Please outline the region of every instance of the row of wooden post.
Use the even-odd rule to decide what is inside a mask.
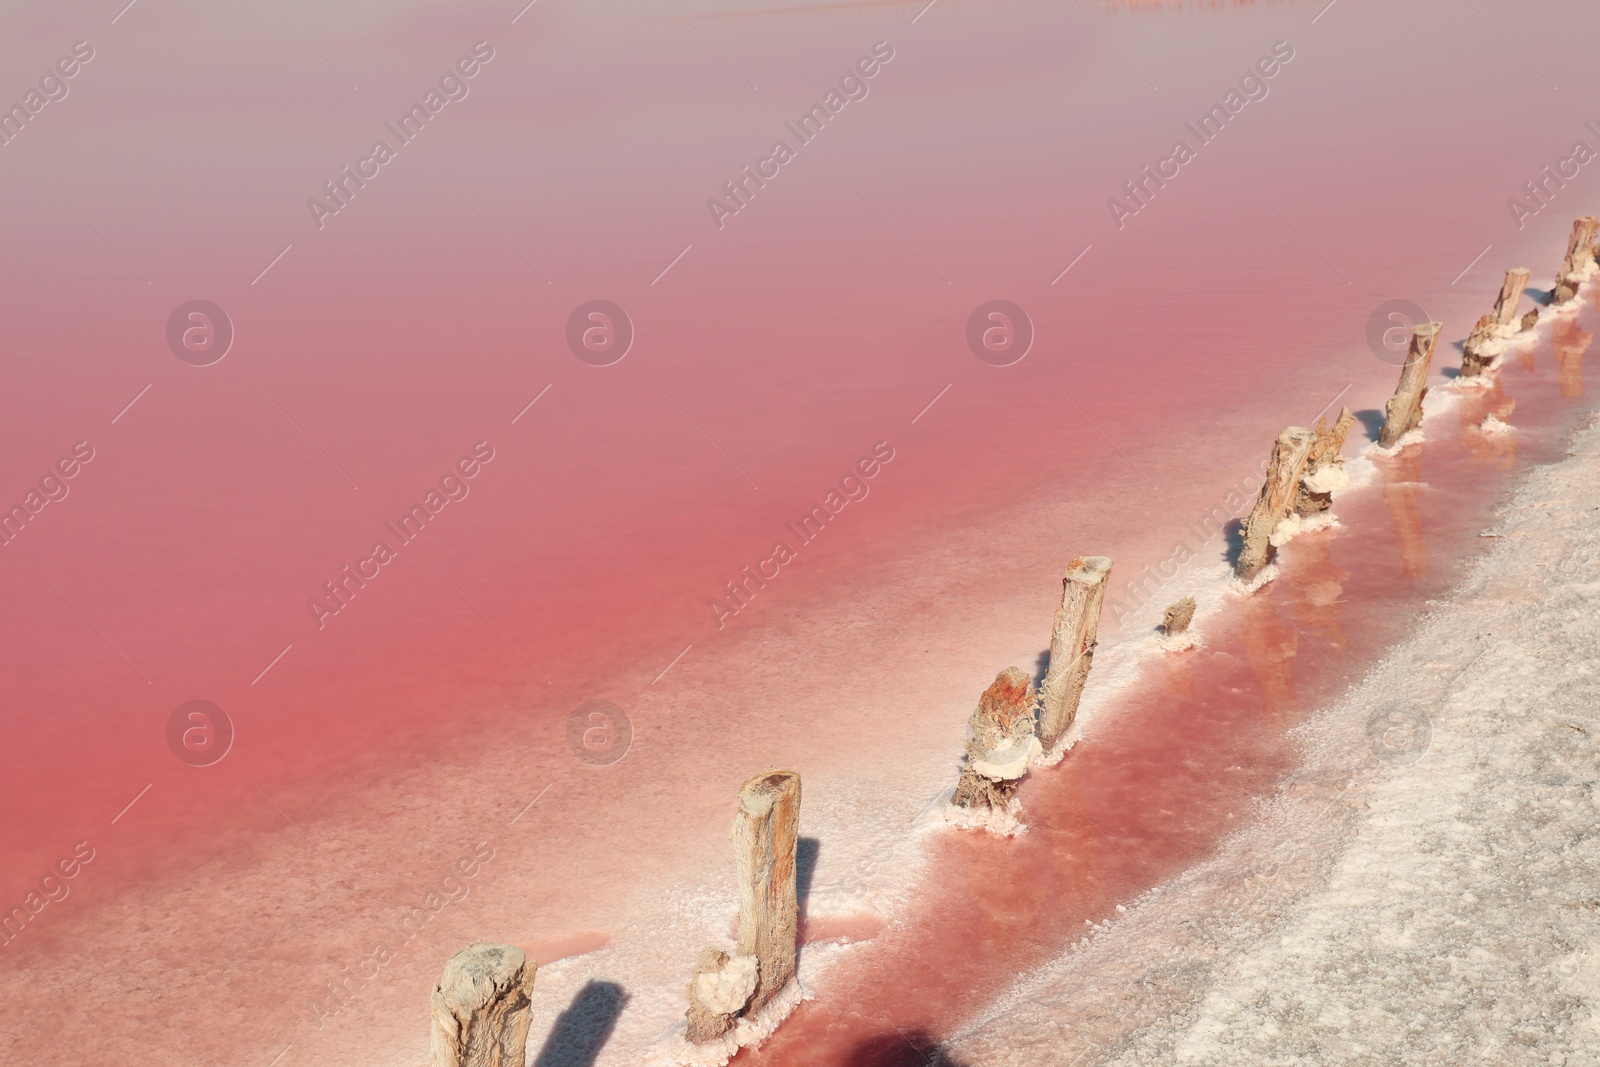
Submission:
[[[798,911],[796,868],[801,787],[797,772],[776,769],[748,779],[740,788],[733,833],[739,880],[738,935],[734,955],[707,947],[692,967],[686,1037],[695,1044],[718,1040],[778,998],[796,978]],[[1088,555],[1069,563],[1051,637],[1049,667],[1036,694],[1029,673],[1013,666],[1001,672],[984,693],[970,721],[966,760],[951,803],[959,809],[1009,812],[1022,776],[1041,760],[1052,762],[1074,721],[1093,660],[1100,614],[1113,563],[1109,557]],[[475,941],[451,958],[432,996],[431,1067],[523,1067],[536,963],[514,946]],[[1290,426],[1277,438],[1260,496],[1243,525],[1243,542],[1234,573],[1244,583],[1254,582],[1275,557],[1274,533],[1292,516],[1308,519],[1331,508],[1333,477],[1354,415],[1344,407],[1331,427],[1322,419],[1313,430]],[[1379,444],[1392,449],[1421,422],[1427,379],[1442,326],[1432,322],[1415,325],[1397,388],[1386,406]],[[1538,309],[1516,316],[1531,272],[1521,267],[1507,272],[1492,313],[1481,317],[1464,346],[1461,377],[1478,377],[1493,365],[1495,344],[1536,324]],[[1598,224],[1594,216],[1583,216],[1574,225],[1552,295],[1553,304],[1568,302],[1596,269]],[[1162,627],[1169,636],[1185,632],[1195,612],[1195,600],[1186,597],[1166,609]]]
[[[1260,498],[1244,525],[1244,544],[1235,569],[1241,581],[1252,582],[1271,561],[1275,550],[1270,541],[1279,524],[1293,513],[1305,516],[1328,505],[1306,484],[1316,485],[1316,472],[1326,463],[1337,463],[1346,430],[1353,418],[1345,408],[1331,431],[1320,422],[1314,432],[1291,426],[1278,438]],[[1426,384],[1442,328],[1437,321],[1413,326],[1408,351],[1394,395],[1386,404],[1378,445],[1391,450],[1421,424]],[[1517,311],[1531,273],[1527,268],[1508,269],[1491,313],[1481,317],[1464,344],[1460,378],[1477,378],[1492,366],[1502,343],[1514,335],[1532,329],[1540,317],[1537,307],[1519,317]],[[1583,282],[1594,273],[1600,252],[1600,221],[1593,216],[1581,216],[1574,223],[1551,296],[1551,304],[1563,304],[1575,297]]]
[[[1074,719],[1093,657],[1099,614],[1112,564],[1108,557],[1077,558],[1069,565],[1052,638],[1047,675],[1036,697],[1026,672],[1014,666],[1003,670],[986,690],[969,721],[966,760],[952,800],[954,807],[982,815],[1015,813],[1014,797],[1024,773],[1043,755],[1047,763],[1059,758],[1058,747]],[[1290,427],[1277,437],[1259,498],[1242,525],[1242,541],[1234,575],[1247,586],[1258,581],[1275,557],[1279,530],[1290,517],[1309,520],[1330,509],[1345,439],[1356,418],[1345,406],[1331,427],[1320,417],[1315,428]],[[1429,372],[1442,329],[1439,321],[1414,325],[1396,389],[1386,406],[1378,443],[1385,449],[1395,449],[1421,422]],[[1531,272],[1522,267],[1507,272],[1492,313],[1481,318],[1464,348],[1461,377],[1481,375],[1495,359],[1492,343],[1532,328],[1539,316],[1537,308],[1518,318],[1517,310]],[[1599,251],[1597,218],[1585,215],[1575,222],[1551,297],[1554,304],[1569,301],[1594,270]],[[1165,609],[1162,629],[1171,638],[1187,630],[1197,605],[1186,597]]]

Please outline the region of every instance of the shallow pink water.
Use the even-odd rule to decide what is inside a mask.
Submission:
[[[3,148],[5,377],[0,407],[0,499],[18,502],[80,440],[94,456],[0,553],[10,742],[0,754],[0,905],[16,906],[83,840],[95,858],[7,944],[3,981],[31,1024],[0,1024],[25,1062],[48,1062],[69,1041],[110,1062],[266,1062],[287,1044],[311,1061],[386,1063],[425,1026],[418,1002],[454,942],[494,935],[558,956],[622,935],[627,895],[698,876],[738,780],[774,761],[829,780],[861,777],[878,757],[934,749],[997,668],[1036,652],[993,621],[1045,630],[1059,566],[1080,551],[1109,551],[1128,577],[1168,556],[1184,525],[1252,471],[1274,433],[1331,401],[1377,407],[1394,379],[1363,339],[1369,313],[1386,299],[1418,300],[1456,340],[1487,306],[1504,267],[1525,262],[1546,286],[1571,216],[1596,206],[1587,169],[1520,231],[1504,203],[1587,132],[1589,7],[1481,5],[1529,58],[1459,4],[1309,4],[1078,12],[1039,5],[886,4],[662,9],[497,5],[222,10],[144,0],[121,14],[87,3],[17,5],[0,18],[7,100],[83,39],[95,57]],[[1265,691],[1263,709],[1304,712],[1387,641],[1395,608],[1442,591],[1459,530],[1585,401],[1579,326],[1540,351],[1515,413],[1520,460],[1467,437],[1426,452],[1428,491],[1384,491],[1334,542],[1347,596],[1327,662],[1263,676],[1285,636],[1268,620],[1230,622]],[[362,956],[379,911],[423,898],[482,837],[497,851],[481,879],[361,1002],[360,1026],[317,1030],[305,1003]],[[319,229],[305,203],[478,40],[495,50],[468,87]],[[1294,51],[1255,100],[1119,230],[1105,203],[1280,40]],[[705,204],[880,40],[893,52],[854,101],[719,230]],[[494,458],[332,618],[307,606],[480,441]],[[710,605],[873,450],[892,456],[818,537],[721,627]],[[1094,798],[1170,778],[1162,726],[1137,710],[1074,771]],[[979,362],[963,337],[972,309],[999,297],[1023,306],[1037,333],[1026,359],[1005,368]],[[626,708],[636,734],[626,762],[596,771],[568,746],[569,715],[592,697]],[[566,348],[568,315],[594,297],[623,305],[637,335],[620,363],[592,367]],[[197,297],[223,306],[237,335],[220,363],[191,367],[168,350],[168,316]],[[167,747],[173,709],[196,698],[222,706],[237,735],[221,763],[189,767]],[[1176,845],[1121,843],[1143,872],[1104,883],[1086,915],[1204,852],[1204,837]],[[1215,807],[1266,785],[1284,764],[1272,727],[1225,791],[1205,774],[1182,787]],[[927,929],[882,956],[901,965],[958,943],[951,907],[930,896]],[[915,728],[860,752],[856,718],[890,691]],[[918,1025],[936,1036],[994,973],[920,1000]],[[807,623],[861,596],[862,630],[821,639]],[[1197,666],[1194,701],[1233,722],[1227,680]],[[928,589],[884,585],[898,560],[947,561]],[[1044,859],[1018,861],[1023,895],[1056,885]],[[970,872],[985,847],[955,840],[937,861]],[[1030,500],[1058,503],[1054,529],[1015,518]],[[992,528],[1002,554],[949,547]],[[79,1007],[118,1040],[119,1054],[86,1031]],[[1401,548],[1407,585],[1378,568]]]

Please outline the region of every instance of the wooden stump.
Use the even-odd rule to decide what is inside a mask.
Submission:
[[[1314,432],[1315,438],[1307,458],[1295,499],[1294,512],[1302,517],[1308,517],[1331,509],[1333,489],[1344,486],[1342,449],[1349,430],[1355,421],[1355,417],[1348,407],[1343,407],[1333,427],[1328,429],[1324,418],[1320,418]]]
[[[1596,235],[1600,228],[1600,220],[1593,216],[1582,216],[1575,220],[1569,239],[1566,255],[1558,272],[1552,303],[1561,304],[1571,300],[1576,294],[1583,281],[1591,275],[1596,257]]]
[[[1040,711],[1037,736],[1045,753],[1049,755],[1073,723],[1092,662],[1101,610],[1112,567],[1112,559],[1104,556],[1077,557],[1069,564],[1064,580],[1063,600],[1055,616],[1048,671],[1039,693]]]
[[[967,760],[951,803],[961,808],[1007,812],[1017,787],[1041,747],[1034,733],[1033,695],[1030,675],[1019,668],[1011,667],[1000,672],[982,696],[969,721]]]
[[[1318,440],[1316,432],[1298,427],[1289,427],[1277,438],[1265,480],[1257,501],[1243,525],[1243,543],[1234,574],[1243,582],[1252,582],[1276,555],[1276,549],[1271,542],[1271,535],[1295,505],[1311,450]]]
[[[755,990],[759,963],[754,956],[730,956],[714,948],[708,948],[703,951],[692,972],[688,989],[687,1038],[690,1042],[702,1043],[720,1038],[732,1028]]]
[[[1196,611],[1196,601],[1191,597],[1185,597],[1166,608],[1163,617],[1163,633],[1168,636],[1174,636],[1186,632]]]
[[[451,958],[431,996],[431,1067],[524,1067],[526,1039],[531,1020],[531,998],[537,965],[514,946],[474,941]]]
[[[1502,327],[1508,326],[1517,320],[1516,310],[1520,302],[1531,273],[1528,268],[1514,268],[1506,272],[1502,287],[1494,305],[1493,318],[1495,325]]]
[[[798,916],[796,866],[801,780],[796,771],[776,770],[752,777],[741,786],[732,836],[739,868],[740,902],[736,955],[756,957],[756,984],[743,1013],[754,1014],[776,997],[795,976]]]
[[[1480,376],[1494,360],[1496,353],[1485,350],[1491,343],[1499,340],[1499,326],[1494,315],[1484,315],[1479,319],[1464,345],[1460,374],[1461,378],[1471,378]]]
[[[1513,334],[1531,329],[1538,321],[1539,311],[1536,307],[1518,319],[1517,311],[1531,273],[1528,268],[1515,268],[1507,271],[1492,312],[1478,320],[1464,345],[1460,374],[1461,378],[1477,378],[1491,365],[1503,346],[1502,342]]]
[[[1422,417],[1422,403],[1427,391],[1426,382],[1441,326],[1437,321],[1414,326],[1408,354],[1395,393],[1386,404],[1384,424],[1380,432],[1379,443],[1383,448],[1392,448],[1402,436],[1419,425]]]

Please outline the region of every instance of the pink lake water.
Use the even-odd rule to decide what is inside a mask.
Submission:
[[[1380,409],[1398,370],[1368,348],[1368,317],[1387,300],[1415,301],[1460,341],[1513,265],[1548,289],[1572,217],[1597,208],[1591,163],[1519,224],[1505,203],[1596,136],[1593,6],[1363,2],[1212,5],[796,4],[264,5],[242,9],[142,1],[14,5],[0,16],[0,101],[19,100],[81,40],[94,52],[0,151],[5,389],[0,390],[0,502],[19,505],[63,456],[90,454],[1,550],[7,743],[0,751],[0,906],[27,912],[0,950],[1,1038],[18,1063],[414,1064],[426,1061],[427,993],[448,955],[473,936],[507,940],[554,964],[529,1046],[542,1064],[633,1063],[676,1018],[694,947],[727,933],[730,804],[740,780],[774,764],[801,771],[814,860],[810,936],[858,938],[753,1063],[891,1063],[938,1038],[1118,904],[1201,857],[1294,761],[1283,732],[1343,687],[1449,585],[1515,472],[1554,455],[1582,412],[1593,300],[1507,359],[1498,390],[1448,410],[1337,507],[1344,526],[1290,544],[1281,579],[1254,601],[1216,599],[1203,650],[1129,675],[1065,763],[1025,787],[1031,834],[1015,843],[939,834],[884,852],[954,770],[966,715],[996,670],[1038,662],[1067,559],[1092,551],[1117,560],[1105,643],[1135,662],[1143,616],[1181,582],[1127,587],[1185,543],[1201,568],[1222,560],[1227,540],[1192,531],[1234,489],[1250,497],[1274,435],[1334,404]],[[1119,226],[1107,205],[1267,56],[1280,60],[1227,126]],[[996,367],[968,349],[968,317],[996,298],[1021,306],[1035,333],[1024,359]],[[568,317],[596,298],[624,308],[634,336],[623,359],[597,367],[568,349]],[[168,318],[197,298],[222,307],[235,336],[220,361],[187,364],[168,346]],[[195,699],[223,708],[234,737],[220,761],[195,767],[168,745],[174,710]],[[465,56],[479,61],[409,144],[386,130]],[[306,203],[383,138],[399,147],[332,215]],[[795,152],[733,215],[706,206],[782,138]],[[877,65],[809,143],[787,130],[866,56]],[[381,540],[395,553],[338,605],[323,592]],[[583,748],[589,700],[623,710],[611,747]],[[451,496],[409,544],[388,530],[432,489]],[[419,904],[428,921],[372,975],[373,947]],[[833,492],[854,495],[809,544],[789,530]],[[745,578],[782,541],[794,555],[763,586]],[[1477,433],[1480,406],[1518,427],[1510,442]]]

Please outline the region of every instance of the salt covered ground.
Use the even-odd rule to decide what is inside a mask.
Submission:
[[[1596,838],[1600,689],[1593,666],[1600,628],[1593,605],[1600,583],[1600,427],[1592,424],[1574,439],[1572,457],[1532,474],[1484,536],[1494,543],[1455,598],[1433,604],[1414,633],[1333,707],[1295,731],[1307,757],[1248,830],[1234,837],[1211,861],[1136,901],[1116,922],[1088,930],[1075,951],[1024,978],[948,1047],[946,1062],[997,1065],[1062,1063],[1331,1064],[1591,1064],[1600,1061],[1600,842]]]

